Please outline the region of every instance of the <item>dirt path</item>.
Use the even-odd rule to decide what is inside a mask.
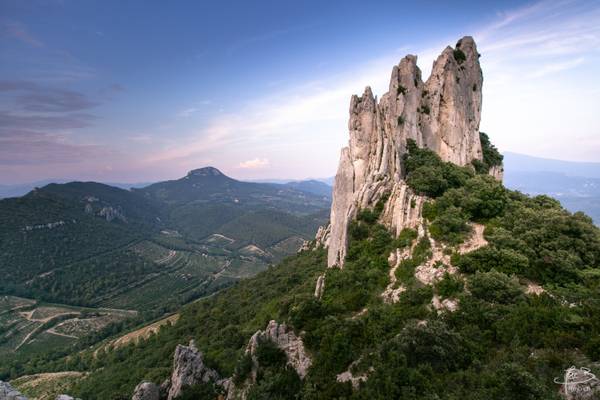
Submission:
[[[460,254],[464,254],[478,249],[482,247],[487,245],[488,243],[484,237],[485,226],[481,224],[474,223],[470,223],[473,230],[472,235],[460,246],[458,250]]]

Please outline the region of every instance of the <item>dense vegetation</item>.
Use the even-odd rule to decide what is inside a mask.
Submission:
[[[158,183],[132,192],[92,182],[74,182],[60,185],[50,184],[23,197],[0,200],[0,272],[3,278],[0,282],[0,294],[9,294],[74,305],[95,305],[111,293],[141,285],[149,277],[158,276],[165,267],[154,259],[131,249],[147,240],[158,241],[167,249],[216,254],[235,260],[238,256],[236,251],[249,244],[256,245],[266,252],[284,240],[294,238],[296,243],[313,235],[317,227],[325,221],[329,203],[327,197],[319,196],[283,185],[258,184],[235,181],[210,168],[197,171],[180,180]],[[289,254],[289,248],[274,248],[269,259],[257,260],[264,265],[280,258],[281,254]],[[215,233],[227,236],[225,243],[206,243],[205,238]],[[170,232],[170,241],[161,232]]]
[[[415,231],[405,230],[395,239],[377,222],[384,205],[382,201],[371,210],[362,210],[349,229],[350,242],[344,270],[326,269],[324,250],[303,252],[216,295],[185,307],[177,324],[163,328],[159,334],[137,344],[93,356],[90,350],[67,357],[22,365],[19,373],[40,370],[86,370],[92,373],[72,388],[73,394],[88,399],[128,399],[135,385],[143,379],[162,382],[170,372],[174,346],[194,338],[210,366],[240,382],[248,371],[248,359],[242,354],[249,337],[272,319],[290,324],[303,338],[314,363],[303,382],[284,364],[281,352],[265,343],[260,348],[261,365],[257,384],[250,392],[251,399],[390,399],[445,399],[452,400],[559,399],[554,379],[571,365],[594,367],[593,361],[600,361],[600,249],[600,232],[583,213],[569,214],[555,201],[544,196],[531,198],[505,189],[494,178],[443,162],[429,150],[410,148],[405,161],[408,182],[415,190],[433,197],[423,212],[429,229],[420,240]],[[414,278],[414,269],[432,256],[428,234],[445,244],[461,275],[448,275],[432,286],[425,286]],[[389,282],[387,257],[392,249],[414,246],[411,257],[401,263],[396,275],[406,289],[395,304],[384,303],[379,295]],[[485,225],[486,246],[465,255],[458,254],[455,247],[467,237],[474,222]],[[458,311],[437,313],[431,306],[432,296],[458,299]],[[354,390],[349,382],[337,382],[336,375],[347,370],[368,377]],[[191,389],[190,398],[214,398],[214,387],[199,386]],[[316,277],[326,271],[325,292],[320,300],[313,296]],[[525,293],[531,281],[543,285],[545,292],[538,295]],[[17,373],[9,370],[0,378]]]

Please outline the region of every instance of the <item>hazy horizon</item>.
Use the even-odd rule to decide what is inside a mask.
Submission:
[[[499,150],[570,161],[600,162],[600,115],[596,111],[600,96],[600,78],[596,72],[600,56],[600,1],[481,2],[477,4],[402,4],[391,2],[370,8],[359,2],[272,5],[266,2],[225,6],[185,2],[167,10],[156,3],[132,2],[110,7],[102,2],[40,1],[24,2],[0,0],[0,61],[0,184],[26,183],[50,179],[72,179],[111,182],[141,182],[174,179],[192,169],[210,165],[237,179],[298,179],[335,175],[340,149],[347,144],[347,112],[350,96],[370,85],[379,97],[385,92],[392,67],[406,54],[418,54],[423,76],[427,78],[432,62],[443,49],[466,34],[476,38],[484,75],[481,131],[487,132]]]

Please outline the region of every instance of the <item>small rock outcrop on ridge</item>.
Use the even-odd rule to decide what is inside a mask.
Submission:
[[[463,166],[483,158],[479,132],[482,97],[482,76],[476,44],[471,37],[464,37],[457,43],[455,48],[447,47],[434,63],[429,79],[423,83],[416,56],[410,55],[403,58],[398,65],[393,67],[388,91],[378,101],[368,86],[361,97],[353,95],[350,102],[349,132],[350,136],[349,145],[342,150],[334,185],[330,223],[327,240],[316,240],[320,243],[328,245],[328,265],[342,267],[346,253],[348,224],[356,215],[359,210],[375,205],[385,194],[389,194],[380,220],[397,234],[404,228],[418,226],[421,218],[421,208],[426,198],[415,194],[405,183],[402,159],[408,138],[414,140],[418,146],[432,149],[444,160]],[[501,167],[489,172],[501,179]]]
[[[202,353],[197,348],[193,339],[188,346],[181,345],[177,345],[174,355],[173,367],[167,399],[171,400],[181,395],[185,387],[191,386],[200,383],[207,383],[211,381],[216,382],[220,379],[217,372],[207,367],[204,363]]]
[[[138,384],[134,390],[134,393],[131,400],[160,400],[160,388],[155,384],[151,382],[143,382]]]
[[[255,355],[260,342],[268,340],[273,342],[277,347],[285,353],[289,365],[295,369],[300,378],[304,378],[308,372],[308,370],[312,364],[312,361],[305,350],[303,342],[301,338],[295,335],[295,333],[284,324],[280,324],[272,319],[264,331],[258,331],[251,337],[246,350],[251,356]]]
[[[29,400],[23,394],[13,387],[7,382],[0,381],[0,400]]]
[[[28,400],[28,398],[19,391],[13,387],[10,383],[6,382],[0,381],[0,400]],[[81,400],[65,394],[61,394],[56,396],[55,400]]]
[[[307,374],[309,369],[312,364],[312,360],[305,349],[303,341],[286,324],[280,324],[271,319],[265,330],[258,330],[250,339],[244,352],[252,358],[252,369],[249,376],[243,384],[235,385],[230,379],[227,388],[227,400],[232,400],[236,399],[245,400],[252,385],[256,383],[259,365],[258,366],[257,353],[259,345],[266,341],[270,341],[286,355],[287,360],[287,364],[293,368],[302,380]]]

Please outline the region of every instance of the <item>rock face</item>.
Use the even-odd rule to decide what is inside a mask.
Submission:
[[[250,339],[246,349],[246,352],[254,356],[261,341],[271,341],[281,350],[285,353],[289,365],[294,368],[301,379],[305,377],[312,363],[311,359],[306,352],[302,339],[294,334],[295,333],[284,324],[280,324],[272,319],[264,331],[257,331]]]
[[[7,382],[0,381],[0,400],[27,400],[27,398],[14,388]]]
[[[198,351],[193,339],[188,346],[178,345],[174,354],[173,369],[170,381],[170,387],[168,392],[167,399],[171,400],[181,395],[184,388],[190,386],[203,382],[207,383],[211,381],[217,382],[219,378],[217,372],[207,367],[204,363],[202,353]]]
[[[442,160],[464,165],[483,158],[479,134],[482,93],[482,74],[476,45],[471,37],[464,37],[456,43],[456,48],[447,47],[434,63],[430,77],[426,82],[422,82],[420,69],[416,66],[417,56],[409,55],[403,58],[398,65],[393,67],[388,91],[377,101],[370,88],[366,88],[362,96],[352,96],[350,104],[349,132],[350,136],[349,145],[342,150],[334,185],[328,240],[328,265],[342,267],[347,247],[347,229],[350,222],[361,208],[372,207],[386,193],[390,194],[380,221],[397,233],[405,227],[416,227],[419,222],[424,198],[413,193],[404,181],[402,157],[406,150],[406,139],[412,139],[421,147],[426,147],[436,152]]]
[[[227,400],[246,400],[251,387],[256,383],[259,365],[256,355],[259,346],[266,341],[270,341],[286,354],[287,364],[293,368],[301,379],[303,380],[313,362],[306,352],[302,339],[284,324],[280,324],[271,319],[265,330],[259,330],[251,337],[246,347],[245,353],[251,357],[252,361],[252,368],[248,378],[243,383],[236,385],[233,379],[229,380],[225,386],[227,390]]]
[[[160,392],[159,387],[155,384],[151,382],[143,382],[138,384],[135,389],[131,400],[160,400]]]

